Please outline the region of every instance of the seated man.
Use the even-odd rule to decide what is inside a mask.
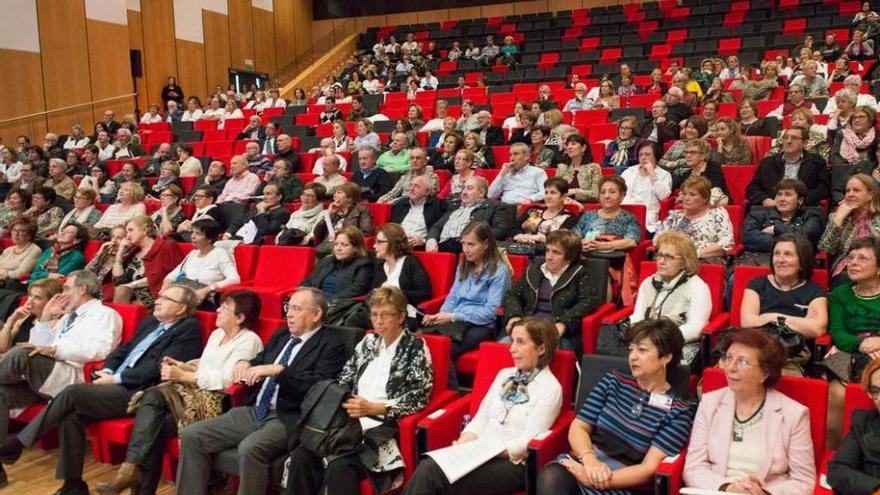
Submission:
[[[800,85],[804,90],[804,97],[808,99],[828,97],[829,93],[825,79],[817,74],[818,66],[817,61],[807,61],[802,64],[802,73],[793,79],[791,85]]]
[[[249,119],[247,126],[243,128],[241,132],[236,136],[236,140],[261,140],[264,136],[264,132],[262,128],[262,121],[259,115],[252,115]]]
[[[83,364],[104,359],[121,340],[122,320],[116,311],[100,304],[101,284],[92,272],[74,271],[67,277],[62,294],[52,298],[46,305],[41,316],[31,329],[28,341],[12,348],[0,358],[0,439],[0,443],[7,441],[10,409],[25,408],[44,399],[52,399],[67,386],[83,381]],[[6,483],[7,475],[0,465],[0,486]],[[49,281],[39,281],[32,285],[43,284]],[[56,319],[63,314],[61,321]]]
[[[177,148],[178,164],[180,167],[180,177],[197,177],[201,175],[203,171],[201,162],[193,154],[193,149],[191,145],[187,143],[178,143]]]
[[[378,151],[374,148],[370,146],[362,146],[358,152],[358,169],[352,177],[352,181],[360,186],[361,190],[361,198],[365,199],[369,202],[373,202],[386,193],[392,188],[391,177],[387,171],[377,166]]]
[[[265,494],[268,487],[269,467],[272,460],[292,450],[297,439],[294,433],[300,415],[303,396],[317,382],[338,376],[346,359],[344,344],[333,332],[322,330],[322,320],[328,309],[328,301],[321,291],[311,288],[298,288],[290,298],[287,310],[287,327],[278,329],[260,354],[250,361],[237,362],[233,374],[235,382],[242,381],[251,387],[261,382],[259,391],[251,405],[236,407],[216,418],[196,423],[183,430],[180,439],[180,457],[177,476],[177,493],[191,495],[207,494],[211,474],[212,456],[229,449],[238,448],[239,458],[240,494]]]
[[[492,125],[493,116],[490,112],[484,110],[477,113],[478,128],[474,130],[480,134],[481,139],[485,146],[499,146],[504,144],[504,134],[501,128]]]
[[[575,96],[565,104],[563,111],[574,112],[581,110],[590,110],[593,106],[593,101],[587,97],[587,88],[585,84],[580,82],[575,85]]]
[[[275,144],[276,150],[274,159],[282,158],[288,161],[291,166],[290,170],[292,174],[302,172],[302,167],[298,153],[292,146],[292,140],[290,136],[286,134],[279,134],[275,140]]]
[[[73,201],[73,196],[77,188],[75,183],[67,174],[67,163],[63,160],[59,158],[50,158],[49,163],[49,175],[47,179],[43,184],[44,187],[50,187],[55,191],[57,196],[62,197],[69,201]]]
[[[272,166],[272,163],[267,156],[260,153],[260,148],[258,142],[248,142],[245,147],[245,157],[247,161],[249,171],[258,175],[264,174],[270,170]]]
[[[410,161],[409,138],[406,133],[400,132],[396,132],[393,136],[390,146],[390,149],[381,155],[377,162],[378,167],[389,172],[404,172],[409,169]]]
[[[222,192],[217,199],[218,203],[228,202],[245,203],[253,196],[260,183],[258,176],[248,170],[248,163],[244,156],[238,155],[233,157],[230,161],[231,176],[227,182]]]
[[[332,156],[336,157],[339,163],[339,170],[343,171],[343,172],[347,170],[347,160],[343,157],[335,154],[336,148],[334,139],[331,137],[326,137],[321,140],[320,145],[320,149],[322,153],[322,156],[316,160],[311,173],[318,175],[322,175],[325,161],[326,158]]]
[[[439,179],[431,167],[428,167],[427,152],[421,148],[413,148],[410,152],[410,169],[403,174],[391,190],[377,199],[376,202],[381,203],[393,203],[403,196],[409,189],[409,185],[414,177],[423,176],[427,178],[431,186],[435,191],[439,189]]]
[[[678,87],[670,87],[665,97],[668,112],[667,117],[677,125],[682,121],[693,115],[693,110],[690,105],[684,102],[684,91]]]
[[[319,116],[319,123],[329,123],[338,120],[342,120],[344,117],[341,111],[337,108],[335,108],[335,97],[331,96],[327,96],[324,101],[325,109]]]
[[[539,95],[537,101],[540,106],[541,112],[546,112],[547,110],[554,109],[558,108],[558,104],[553,98],[551,94],[551,88],[547,84],[542,84],[539,88]],[[588,96],[585,97],[592,101],[592,99]]]
[[[315,182],[322,184],[327,192],[327,194],[332,196],[337,186],[347,182],[346,177],[339,173],[340,165],[339,159],[341,158],[336,155],[329,155],[324,161],[321,174],[315,180]]]
[[[850,90],[853,94],[857,95],[856,106],[867,106],[878,111],[878,103],[875,97],[870,94],[861,92],[863,80],[859,75],[853,74],[845,78],[843,84],[845,89]],[[828,99],[825,107],[822,112],[823,114],[830,115],[838,109],[836,99],[832,97]]]
[[[246,212],[239,218],[232,221],[224,236],[224,239],[241,240],[246,244],[262,244],[264,236],[278,234],[287,222],[291,213],[281,204],[282,194],[278,186],[274,184],[268,184],[263,189],[263,199]]]
[[[805,92],[803,86],[796,84],[791,84],[788,90],[788,100],[766,115],[768,117],[775,117],[780,120],[789,115],[797,108],[804,108],[808,110],[814,115],[820,114],[814,103],[805,99]]]
[[[436,222],[445,213],[446,203],[436,197],[436,190],[426,176],[416,176],[410,181],[407,195],[394,203],[392,207],[391,222],[400,224],[405,231],[411,245],[417,247],[424,245],[428,228]]]
[[[750,204],[755,206],[776,207],[776,187],[780,180],[790,177],[797,178],[805,184],[808,190],[804,204],[808,206],[818,206],[820,200],[829,198],[831,191],[831,177],[825,159],[818,155],[805,151],[805,146],[810,132],[803,128],[789,128],[782,135],[783,153],[769,155],[762,159],[753,178],[746,189],[746,198]]]
[[[161,143],[156,149],[151,157],[141,168],[142,174],[146,177],[157,177],[161,170],[162,163],[171,159],[172,146],[168,143]],[[89,159],[89,170],[98,162],[97,149],[94,145],[90,145],[94,149],[90,150],[88,146],[83,155],[85,159],[87,151],[90,159],[94,155],[94,163]],[[124,182],[122,179],[122,173],[121,171],[112,178],[119,183]]]
[[[679,126],[668,117],[668,108],[667,103],[661,99],[654,102],[651,109],[650,119],[643,124],[642,133],[642,137],[647,140],[657,143],[661,148],[666,142],[678,140],[680,131]]]
[[[499,199],[503,202],[514,204],[543,201],[544,195],[544,183],[547,179],[547,175],[544,170],[529,163],[530,152],[528,146],[522,143],[514,143],[510,148],[510,162],[503,164],[499,173],[489,188],[488,196],[492,199]]]
[[[303,190],[303,184],[301,178],[290,175],[290,165],[285,159],[275,159],[272,168],[266,172],[262,181],[256,192],[256,196],[260,196],[264,194],[264,190],[266,186],[273,184],[277,186],[282,196],[282,203],[290,203],[296,201],[300,196]]]
[[[198,302],[196,295],[190,288],[172,285],[162,291],[156,300],[152,316],[141,321],[133,338],[115,349],[105,360],[104,369],[98,371],[92,382],[69,385],[58,394],[37,417],[32,420],[23,430],[0,446],[0,462],[11,464],[17,461],[25,447],[32,447],[39,437],[57,426],[59,431],[60,447],[56,476],[65,481],[58,494],[71,495],[89,495],[88,485],[81,478],[86,447],[85,428],[90,422],[129,416],[128,405],[134,393],[160,383],[160,363],[165,356],[184,362],[200,357],[202,348],[199,323],[193,318]],[[55,328],[64,333],[64,324],[74,320],[72,315],[62,319]]]
[[[471,222],[484,221],[489,223],[497,240],[505,239],[515,219],[515,208],[511,205],[496,202],[486,199],[488,184],[484,178],[477,176],[473,176],[466,181],[461,193],[461,203],[455,208],[448,211],[435,223],[429,227],[426,239],[426,251],[431,252],[443,251],[447,252],[460,253],[461,249],[460,237],[465,227]]]

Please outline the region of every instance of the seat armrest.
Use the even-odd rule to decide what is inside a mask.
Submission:
[[[598,337],[598,333],[604,318],[613,313],[617,307],[611,303],[602,304],[594,313],[583,317],[581,324],[583,354],[594,354]]]
[[[548,463],[553,460],[559,455],[568,451],[569,447],[568,440],[568,433],[571,422],[574,417],[574,411],[569,410],[561,413],[550,430],[540,434],[530,441],[527,448],[526,495],[532,495],[536,493],[537,480],[541,470]]]
[[[443,295],[428,300],[421,303],[418,307],[426,315],[438,313],[443,304],[447,297],[447,295]]]
[[[665,458],[659,465],[655,474],[655,495],[669,495],[678,494],[683,485],[682,479],[686,455],[686,451],[682,450],[678,455]]]
[[[416,435],[419,422],[427,416],[457,398],[457,394],[454,391],[448,390],[439,394],[430,401],[423,410],[417,413],[409,415],[401,419],[398,424],[399,433],[398,434],[400,451],[406,466],[405,473],[405,477],[409,477],[415,469],[419,461],[418,451],[416,447]]]
[[[634,311],[634,306],[627,306],[615,311],[614,311],[607,315],[602,319],[602,324],[611,323],[618,323],[624,319],[632,315]]]
[[[92,378],[91,376],[93,371],[97,371],[103,369],[104,363],[103,359],[102,361],[94,361],[85,363],[83,367],[84,379],[84,383],[92,383]]]
[[[704,327],[700,336],[700,346],[698,358],[700,361],[700,369],[710,365],[710,360],[712,348],[720,335],[721,331],[728,327],[730,322],[730,313],[719,313],[708,322]]]
[[[417,451],[420,456],[429,451],[449,446],[457,439],[462,429],[462,422],[471,405],[471,393],[460,398],[429,414],[418,423],[416,442]]]

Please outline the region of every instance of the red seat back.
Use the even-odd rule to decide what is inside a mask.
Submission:
[[[427,272],[432,285],[432,297],[437,297],[447,295],[453,283],[456,269],[456,257],[453,253],[415,251],[413,254],[421,261]]]
[[[210,335],[217,327],[216,321],[217,319],[217,311],[204,311],[200,310],[196,312],[196,318],[199,324],[201,331],[203,345],[206,344]]]
[[[757,167],[750,165],[733,165],[721,167],[730,195],[731,204],[740,205],[746,204],[746,188],[754,176]]]
[[[131,339],[134,335],[138,325],[147,315],[147,311],[145,306],[132,304],[128,304],[106,303],[106,306],[116,310],[122,318],[123,323],[122,328],[122,335],[120,343],[124,343]]]
[[[430,353],[433,372],[433,387],[431,397],[432,399],[447,390],[448,374],[449,367],[451,360],[451,340],[445,336],[420,334],[419,336],[426,344]]]
[[[260,247],[255,245],[240,244],[235,247],[234,255],[237,269],[242,282],[248,282],[252,280],[258,257]]]
[[[373,220],[374,227],[379,227],[389,222],[391,215],[391,205],[384,203],[368,203],[367,206]]]
[[[843,434],[845,435],[849,432],[853,412],[858,409],[872,409],[876,407],[873,401],[867,395],[864,389],[860,384],[851,383],[846,386],[844,407],[843,428]]]
[[[315,263],[315,248],[301,247],[267,246],[261,246],[254,276],[254,285],[260,287],[274,287],[280,289],[284,286],[295,287],[313,270]]]
[[[263,343],[266,344],[277,329],[288,326],[286,320],[279,318],[269,318],[263,317],[259,319],[257,328],[253,329],[260,337]]]

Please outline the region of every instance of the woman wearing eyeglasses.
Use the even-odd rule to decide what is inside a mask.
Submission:
[[[880,450],[880,445],[876,441],[876,432],[880,427],[880,372],[880,360],[873,360],[864,370],[861,381],[862,386],[875,408],[869,409],[857,409],[853,413],[849,432],[838,448],[833,458],[828,465],[827,479],[834,492],[850,495],[871,495],[880,488],[880,465],[877,461]]]
[[[870,162],[875,168],[877,164],[878,135],[875,128],[875,120],[876,112],[872,108],[865,106],[857,106],[853,111],[849,121],[849,126],[842,129],[829,129],[829,139],[832,143],[828,163],[832,165],[853,165],[865,161]]]
[[[684,471],[684,484],[689,487],[748,494],[766,494],[807,495],[813,493],[816,472],[808,408],[772,388],[780,378],[786,354],[780,343],[759,329],[749,328],[731,333],[721,344],[721,362],[729,386],[703,395],[693,424]]]
[[[698,257],[704,262],[722,264],[726,261],[726,251],[734,247],[733,227],[727,210],[723,208],[710,208],[712,185],[706,177],[690,177],[682,186],[680,194],[682,209],[671,211],[656,233],[676,231],[686,234],[696,246]]]
[[[614,167],[618,174],[631,166],[638,164],[638,157],[636,151],[642,139],[639,135],[639,125],[635,117],[629,116],[625,116],[620,121],[618,125],[618,138],[608,143],[602,164],[603,167]]]
[[[875,179],[865,174],[856,174],[847,180],[844,199],[830,216],[818,245],[819,250],[827,253],[832,259],[830,284],[832,288],[845,283],[847,279],[848,254],[854,241],[871,236],[880,236],[880,194]]]
[[[569,428],[570,453],[561,456],[541,472],[538,481],[539,495],[626,494],[651,489],[655,471],[664,458],[678,454],[687,441],[697,404],[681,396],[670,384],[672,374],[681,359],[684,340],[675,324],[664,319],[644,321],[632,327],[627,337],[629,371],[612,371],[606,374],[592,390]]]

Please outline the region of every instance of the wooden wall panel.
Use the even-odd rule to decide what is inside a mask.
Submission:
[[[583,7],[583,1],[579,0],[547,0],[547,10],[555,12],[567,10],[571,10],[578,9]]]
[[[537,13],[549,11],[548,10],[547,0],[533,0],[529,1],[520,1],[513,4],[515,14]]]
[[[443,22],[448,20],[449,14],[449,9],[443,9],[441,10],[435,10],[423,11],[417,12],[418,18],[419,23]]]
[[[43,79],[41,54],[15,50],[0,49],[0,66],[15,69],[10,74],[14,74],[15,84],[7,83],[3,85],[3,96],[0,100],[0,120],[41,112],[46,110],[43,89]],[[17,121],[0,126],[0,136],[5,144],[14,144],[18,135],[23,134],[31,137],[34,142],[42,143],[41,138],[47,132],[45,116],[31,119]]]
[[[231,63],[230,56],[230,33],[228,16],[203,9],[204,47],[207,87],[214,88],[217,84],[227,87],[229,78],[228,71]]]
[[[258,71],[274,74],[277,70],[275,36],[275,30],[274,17],[272,12],[254,7],[252,8],[253,30],[254,60]]]
[[[374,16],[369,16],[361,17],[357,18],[357,31],[364,31],[370,27],[379,27],[383,26],[387,24],[386,15],[376,15]]]
[[[144,51],[143,34],[141,14],[139,11],[127,10],[129,47],[132,50],[140,50],[143,62]],[[138,103],[143,112],[148,106],[149,102],[159,102],[161,94],[153,95],[149,95],[146,86],[146,80],[144,77],[136,78],[138,94]]]
[[[473,7],[465,7],[459,8],[449,9],[449,19],[452,20],[468,19],[477,18],[481,17],[481,8],[477,6]]]
[[[508,3],[504,4],[486,5],[481,7],[481,17],[492,17],[513,15],[514,13],[515,4]]]
[[[251,60],[251,63],[255,63],[254,38],[254,24],[253,20],[251,0],[228,0],[228,13],[230,48],[230,66],[237,68],[246,68],[245,60]]]
[[[295,58],[297,52],[294,20],[294,8],[292,0],[276,0],[274,4],[275,48],[276,52],[276,64],[278,71]]]
[[[186,96],[198,96],[205,105],[204,97],[208,94],[208,82],[206,73],[205,56],[205,45],[198,43],[177,39],[176,44],[177,64],[179,68],[178,77]]]
[[[200,83],[202,88],[186,86],[189,82],[183,77],[183,73],[178,71],[178,58],[174,24],[172,0],[150,0],[141,2],[141,13],[143,45],[143,56],[146,84],[146,92],[148,101],[158,101],[169,76],[177,76],[185,95],[204,95],[204,82]],[[180,71],[190,71],[186,64],[180,63]],[[204,68],[204,57],[198,61],[198,66]]]
[[[294,12],[294,30],[296,47],[294,55],[298,56],[308,50],[314,41],[312,31],[313,17],[313,11],[312,0],[293,0]]]
[[[132,92],[132,85],[129,50],[125,44],[118,41],[128,39],[128,26],[87,19],[90,78],[92,91],[92,100],[99,100],[118,96]],[[133,97],[93,106],[94,121],[99,121],[102,117],[105,110],[113,110],[119,120],[125,114],[134,113],[134,102]],[[150,103],[162,103],[157,98]],[[148,107],[142,107],[141,111],[146,112]]]
[[[325,37],[331,33],[334,29],[338,20],[320,20],[311,22],[311,30],[313,43],[319,43],[323,41]],[[327,45],[322,42],[323,47]]]
[[[415,12],[406,12],[404,13],[400,13],[390,14],[386,16],[388,25],[398,25],[411,24],[418,23],[418,14]],[[398,40],[401,42],[404,40]]]
[[[91,101],[88,48],[87,43],[84,3],[75,1],[59,2],[48,0],[37,0],[37,10],[40,27],[40,35],[45,101],[49,110]],[[48,118],[48,127],[60,133],[69,132],[71,124],[91,121],[91,109],[84,108],[54,114]]]

